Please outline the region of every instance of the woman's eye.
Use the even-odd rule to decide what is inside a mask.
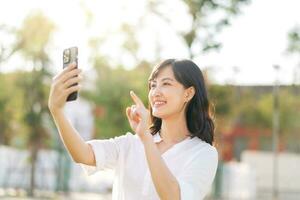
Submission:
[[[155,88],[156,86],[156,84],[150,84],[150,88]],[[164,86],[165,85],[172,85],[169,83],[163,83],[162,85]]]

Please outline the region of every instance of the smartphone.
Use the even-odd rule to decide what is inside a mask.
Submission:
[[[74,62],[75,64],[76,62],[76,69],[78,66],[78,48],[76,47],[72,47],[65,49],[63,52],[63,68],[67,67],[70,64]],[[72,101],[76,100],[78,96],[78,92],[76,91],[75,91],[68,96],[66,101]],[[77,85],[77,83],[76,83],[71,86]],[[77,76],[76,74],[75,78]]]

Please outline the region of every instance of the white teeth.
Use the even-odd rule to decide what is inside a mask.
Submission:
[[[157,101],[153,103],[155,104],[153,105],[161,105],[166,103],[167,102]]]

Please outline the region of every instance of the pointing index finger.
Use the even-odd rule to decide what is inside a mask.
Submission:
[[[130,91],[130,94],[133,100],[137,105],[144,106],[144,105],[140,98],[132,91]]]

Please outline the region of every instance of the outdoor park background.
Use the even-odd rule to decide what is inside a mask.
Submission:
[[[189,58],[194,60],[205,74],[210,98],[215,107],[216,128],[216,145],[220,159],[218,172],[208,199],[300,199],[300,173],[298,169],[300,165],[300,86],[300,1],[244,0],[154,0],[70,1],[22,1],[0,1],[0,197],[21,199],[33,196],[43,199],[110,199],[113,172],[109,171],[97,174],[91,177],[85,176],[79,166],[71,161],[60,141],[58,133],[49,114],[47,102],[51,78],[62,69],[62,50],[71,46],[79,46],[79,67],[83,69],[84,81],[79,100],[66,106],[66,112],[73,124],[86,141],[92,138],[109,138],[131,131],[125,115],[125,107],[132,104],[128,91],[133,90],[147,103],[147,80],[152,67],[164,58]]]

